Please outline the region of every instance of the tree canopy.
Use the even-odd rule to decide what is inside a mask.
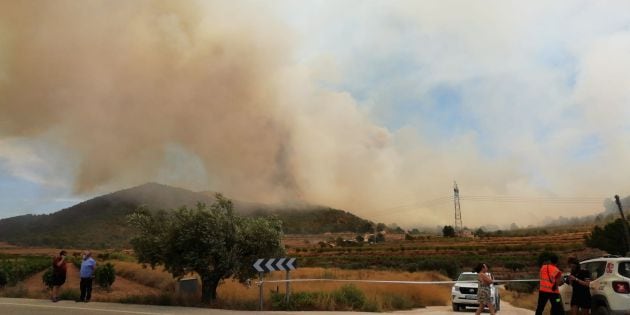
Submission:
[[[201,203],[195,208],[183,207],[173,211],[160,211],[154,213],[141,209],[129,216],[129,222],[139,233],[131,242],[139,262],[153,266],[163,265],[164,269],[177,278],[193,272],[198,274],[202,283],[202,301],[209,302],[216,300],[216,289],[221,280],[232,277],[244,282],[255,275],[255,270],[251,267],[257,258],[277,257],[283,255],[281,222],[273,219],[255,218],[243,218],[234,215],[232,202],[217,193],[215,202],[209,207]]]
[[[448,225],[443,227],[442,232],[444,237],[454,237],[455,235],[455,230],[452,226]]]
[[[586,237],[585,242],[587,246],[604,250],[610,254],[623,256],[629,248],[625,241],[624,223],[622,219],[618,219],[613,222],[607,224],[602,228],[596,225],[593,229],[591,235]]]

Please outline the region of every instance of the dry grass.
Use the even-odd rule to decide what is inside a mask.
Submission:
[[[168,272],[163,271],[161,267],[157,267],[156,269],[152,269],[149,267],[144,268],[141,264],[131,262],[119,261],[112,261],[116,271],[116,274],[129,280],[154,288],[169,292],[174,292],[176,287],[176,281]]]
[[[417,305],[429,306],[438,305],[448,305],[450,301],[450,286],[437,285],[382,284],[360,283],[354,283],[365,295],[367,299],[375,303],[381,309],[396,309],[392,304],[392,296],[399,297],[413,301]],[[448,280],[445,276],[434,272],[419,272],[415,273],[371,270],[352,270],[313,268],[301,268],[291,272],[291,279],[312,279],[379,280],[423,281],[434,280]],[[138,263],[115,261],[114,264],[118,275],[132,281],[168,292],[175,292],[176,280],[168,273],[160,269],[144,268]],[[259,287],[255,284],[256,278],[250,286],[244,285],[235,280],[229,279],[220,284],[217,291],[220,306],[228,308],[255,309],[258,303],[259,295]],[[291,284],[291,292],[332,292],[349,283],[345,282],[300,282]],[[272,292],[285,293],[286,283],[268,283],[263,286],[265,304],[269,304]],[[274,272],[265,276],[265,280],[282,280],[286,277],[284,272]],[[330,301],[317,301],[322,305],[328,305]]]
[[[397,309],[392,305],[392,296],[412,301],[415,305],[430,306],[450,304],[450,286],[442,285],[381,284],[361,283],[354,283],[365,295],[367,300],[373,302],[378,309],[387,310]],[[434,272],[415,272],[417,273],[370,270],[352,270],[313,268],[301,268],[291,272],[291,279],[320,279],[361,280],[390,280],[413,281],[448,280],[445,276]],[[248,287],[229,279],[219,286],[217,293],[222,304],[228,306],[257,304],[260,289],[255,285]],[[291,284],[291,292],[332,292],[349,283],[345,282],[297,282]],[[264,297],[267,306],[272,292],[285,293],[286,283],[266,283],[264,287]],[[285,272],[275,272],[265,276],[265,280],[282,280],[285,276]],[[330,301],[318,301],[317,304],[322,306],[331,305]]]

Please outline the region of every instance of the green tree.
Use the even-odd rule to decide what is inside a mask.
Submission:
[[[482,229],[484,228],[478,228],[474,233],[474,235],[478,237],[482,237],[487,236],[487,233]]]
[[[198,273],[202,283],[202,302],[213,302],[217,299],[216,289],[221,280],[233,277],[244,283],[256,273],[252,266],[256,259],[284,255],[284,249],[281,244],[282,236],[281,222],[273,219],[255,218],[242,218],[234,215],[232,202],[217,193],[215,202],[208,208],[203,204],[198,204],[196,208],[183,207],[170,212],[160,211],[154,214],[141,209],[129,217],[129,222],[139,231],[139,235],[130,241],[140,262],[153,266],[160,265],[175,277],[181,277],[192,272]]]
[[[455,235],[455,231],[453,227],[449,225],[443,227],[442,232],[444,237],[454,237]]]
[[[98,285],[102,288],[110,289],[116,278],[114,266],[109,262],[104,265],[97,267],[94,273],[95,275],[95,280]]]
[[[377,233],[375,238],[375,242],[378,243],[385,242],[385,235],[382,233]]]
[[[376,231],[379,232],[385,231],[385,230],[387,226],[383,223],[377,223],[376,227]]]
[[[624,256],[628,248],[629,248],[625,240],[624,223],[622,219],[618,219],[613,222],[607,224],[602,228],[598,226],[594,227],[590,236],[585,236],[585,244],[590,247],[603,250],[611,254]]]

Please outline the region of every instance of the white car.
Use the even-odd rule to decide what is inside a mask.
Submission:
[[[591,275],[590,289],[592,300],[592,304],[591,308],[592,314],[598,315],[621,314],[630,314],[630,257],[606,256],[603,257],[591,259],[580,262],[580,268],[589,271]],[[570,310],[570,305],[572,290],[572,286],[563,283],[559,288],[565,311]]]
[[[467,307],[473,307],[477,308],[479,304],[477,299],[478,283],[478,274],[474,272],[462,272],[459,276],[452,288],[452,305],[453,311],[458,311]],[[496,311],[500,310],[500,300],[499,291],[494,284],[490,284],[491,292],[491,299]],[[492,278],[491,274],[488,275]]]

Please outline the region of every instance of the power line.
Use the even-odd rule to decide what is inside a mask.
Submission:
[[[586,205],[603,205],[604,201],[610,197],[601,197],[591,196],[587,197],[567,196],[535,196],[513,195],[459,195],[460,201],[479,203],[530,203],[542,206],[550,206],[571,205],[581,204]],[[414,211],[423,208],[441,208],[447,204],[455,201],[454,196],[444,196],[424,201],[397,205],[380,210],[367,213],[367,215],[377,215],[385,213],[390,214],[402,214]]]

